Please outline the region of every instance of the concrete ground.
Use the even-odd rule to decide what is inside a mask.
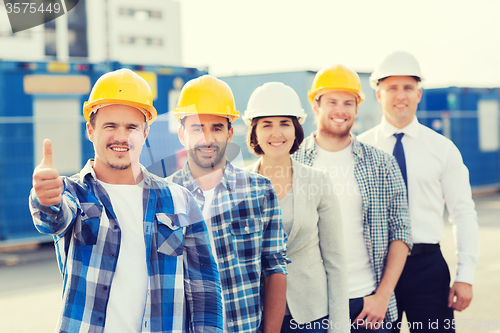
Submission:
[[[59,313],[62,286],[61,277],[56,263],[52,244],[45,244],[41,246],[34,246],[28,249],[5,252],[0,247],[0,333],[48,333],[54,331]],[[500,201],[500,193],[486,195],[474,196],[479,218],[479,236],[481,251],[481,255],[476,272],[474,288],[474,298],[470,307],[464,311],[455,313],[457,333],[483,332],[500,333]],[[449,264],[453,278],[456,264],[455,248],[451,226],[445,222],[445,238],[441,244],[443,253]]]

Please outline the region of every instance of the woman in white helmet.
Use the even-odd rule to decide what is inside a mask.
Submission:
[[[257,162],[246,168],[250,171],[258,173],[269,178],[273,184],[281,206],[283,227],[288,236],[287,255],[292,261],[288,266],[287,287],[287,306],[281,332],[349,332],[349,312],[347,270],[345,259],[342,225],[339,202],[334,192],[333,183],[325,172],[301,164],[291,159],[290,155],[296,151],[304,138],[304,133],[301,125],[306,117],[298,96],[292,88],[279,82],[269,82],[258,88],[252,93],[243,119],[250,127],[247,143],[251,151],[261,156]]]

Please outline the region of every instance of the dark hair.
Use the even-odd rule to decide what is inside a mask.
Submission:
[[[268,117],[257,117],[253,118],[247,135],[247,145],[251,151],[252,151],[257,155],[264,155],[264,153],[260,146],[258,145],[256,131],[256,126],[259,119]],[[294,126],[295,132],[295,138],[294,143],[289,152],[291,154],[295,153],[298,149],[304,138],[304,132],[302,127],[298,120],[298,118],[294,116],[283,116],[289,118],[290,118]]]
[[[96,118],[98,111],[94,112],[91,112],[89,116],[89,122],[92,128],[96,128],[95,127]],[[149,125],[145,115],[144,114],[145,119],[144,132],[148,129],[148,125]]]
[[[187,118],[186,116],[180,119],[180,125],[183,127],[181,128],[185,128],[185,123]],[[226,118],[228,122],[228,130],[230,130],[232,126],[232,124],[230,120],[228,119],[230,118]]]

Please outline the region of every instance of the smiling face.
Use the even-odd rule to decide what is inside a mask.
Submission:
[[[233,129],[228,129],[228,119],[224,117],[214,115],[202,114],[189,116],[185,119],[184,126],[179,128],[178,132],[181,143],[185,146],[188,152],[189,160],[202,169],[217,169],[223,167],[226,161],[225,156],[226,146],[231,140],[233,133]]]
[[[99,109],[95,117],[94,126],[87,122],[87,129],[90,141],[93,142],[95,152],[94,169],[97,174],[107,174],[121,170],[127,170],[132,166],[138,166],[139,162],[139,157],[149,129],[144,128],[146,124],[144,114],[134,107],[123,105],[110,105]]]
[[[343,91],[328,91],[321,95],[320,99],[313,102],[313,110],[315,114],[319,131],[327,137],[338,138],[344,138],[349,136],[350,130],[354,123],[357,112],[357,101],[355,95],[351,93]]]
[[[275,116],[277,117],[265,117],[258,119],[255,129],[256,140],[263,153],[266,155],[276,158],[284,157],[289,155],[295,140],[295,128],[291,118],[287,117]]]
[[[379,88],[376,92],[377,99],[382,106],[385,119],[391,124],[398,128],[403,128],[412,122],[415,116],[417,108],[422,96],[422,89],[418,89],[418,83],[416,79],[410,76],[392,76],[381,81],[378,86]]]

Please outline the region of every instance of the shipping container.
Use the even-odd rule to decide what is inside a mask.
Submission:
[[[500,188],[500,135],[499,88],[482,88],[448,87],[449,88],[425,89],[422,98],[417,112],[417,116],[420,122],[452,140],[461,152],[465,164],[469,170],[471,186],[476,190]]]

